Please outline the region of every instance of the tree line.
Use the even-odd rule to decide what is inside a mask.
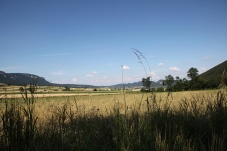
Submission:
[[[196,90],[215,89],[222,87],[226,87],[227,79],[227,75],[225,71],[225,69],[222,75],[217,75],[216,77],[204,78],[200,76],[199,76],[197,68],[195,68],[193,67],[188,70],[187,75],[188,79],[186,78],[181,79],[179,76],[176,76],[175,78],[171,75],[165,76],[165,80],[163,80],[163,87],[160,87],[156,89],[155,88],[151,88],[151,84],[150,77],[144,78],[143,77],[142,81],[144,88],[140,91],[149,91],[147,92],[154,91],[164,91],[164,86],[166,89],[166,91],[179,91]]]

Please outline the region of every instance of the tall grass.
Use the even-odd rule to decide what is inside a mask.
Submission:
[[[6,99],[1,99],[1,101],[4,101],[5,107],[2,111],[0,115],[1,115],[1,132],[0,130],[1,137],[1,141],[0,143],[2,147],[2,149],[7,150],[30,150],[33,146],[35,140],[37,129],[36,123],[38,118],[35,115],[35,99],[34,95],[35,91],[35,86],[31,86],[27,89],[25,86],[25,93],[21,95],[23,99],[21,103],[13,99],[8,100]],[[30,92],[32,97],[28,97],[28,89]]]
[[[0,150],[34,150],[38,151],[61,150],[127,150],[132,150],[181,151],[181,150],[188,151],[216,151],[214,150],[222,151],[226,150],[227,134],[227,95],[225,91],[220,91],[213,95],[200,95],[194,96],[189,99],[183,97],[178,106],[171,107],[171,96],[158,99],[155,94],[150,94],[150,96],[138,101],[138,105],[133,108],[122,113],[120,104],[116,103],[112,110],[107,110],[105,115],[99,112],[98,108],[88,112],[84,109],[77,106],[77,101],[71,102],[66,100],[62,106],[53,106],[54,109],[49,111],[48,119],[38,119],[36,101],[35,95],[32,91],[32,96],[28,97],[29,91],[25,91],[21,100],[2,98],[0,101],[4,103],[4,107],[1,110],[0,114],[1,118],[0,125]],[[146,101],[146,109],[142,111],[141,101]]]

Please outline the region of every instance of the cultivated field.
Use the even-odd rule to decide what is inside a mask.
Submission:
[[[184,99],[188,99],[189,100],[193,98],[200,97],[211,97],[217,94],[217,90],[196,91],[174,92],[169,94],[168,92],[156,93],[144,93],[128,91],[123,92],[122,90],[116,90],[108,91],[110,90],[99,89],[96,91],[92,91],[92,90],[88,92],[84,89],[80,88],[75,88],[68,91],[63,91],[63,88],[55,87],[42,87],[37,89],[36,93],[33,95],[36,101],[36,106],[40,109],[36,111],[37,116],[42,116],[46,114],[43,114],[50,111],[50,107],[54,110],[55,108],[60,107],[67,104],[71,106],[73,110],[77,110],[82,111],[86,113],[90,113],[96,111],[100,114],[105,115],[108,113],[117,105],[120,107],[120,112],[123,113],[125,112],[125,105],[127,111],[138,109],[142,111],[146,110],[147,102],[147,98],[150,101],[154,99],[162,106],[167,103],[173,108],[177,109]],[[23,102],[22,96],[26,96],[19,91],[20,87],[16,86],[11,87],[7,87],[7,91],[0,91],[0,97],[3,99],[14,99]],[[32,97],[30,93],[28,93],[28,97]]]
[[[71,88],[70,91],[66,91],[64,87],[48,86],[40,86],[35,88],[36,89],[35,91],[36,97],[40,97],[59,96],[64,96],[83,95],[88,95],[93,94],[91,95],[108,94],[113,94],[121,92],[114,89],[110,91],[110,89],[104,88],[95,89],[85,88]],[[0,87],[0,95],[10,98],[16,98],[21,97],[21,93],[23,93],[25,88],[20,86],[3,86],[5,87]],[[29,87],[30,86],[26,87],[28,89]]]
[[[1,89],[0,100],[0,114],[1,118],[0,127],[0,150],[161,150],[226,150],[227,132],[227,90],[221,90],[191,91],[167,93],[169,92],[153,93],[146,93],[127,91],[99,89],[97,91],[80,89],[73,89],[69,91],[63,91],[63,88],[49,87],[42,87],[37,89],[36,93],[29,94],[25,91],[21,93],[20,87],[7,87],[7,89]]]

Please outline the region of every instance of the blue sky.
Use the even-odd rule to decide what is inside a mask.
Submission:
[[[138,49],[146,58],[150,65],[152,80],[156,81],[160,79],[164,79],[166,75],[179,76],[184,79],[189,68],[194,67],[201,73],[226,60],[227,56],[227,0],[143,0],[139,1],[133,0],[70,0],[66,1],[60,0],[17,0],[13,1],[5,0],[0,0],[0,70],[10,73],[29,73],[39,75],[49,81],[57,83],[89,84],[96,85],[108,85],[121,83],[122,79],[122,70],[121,65],[124,65],[124,82],[126,83],[139,81],[146,76],[143,67],[134,53],[132,48]],[[145,60],[142,60],[147,71],[150,72]]]

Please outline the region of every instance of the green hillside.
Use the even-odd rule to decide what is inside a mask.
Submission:
[[[216,78],[222,75],[223,71],[225,70],[227,73],[227,60],[222,63],[216,66],[201,74],[200,73],[200,77],[205,78],[209,78],[207,79],[212,78]]]
[[[227,60],[222,63],[214,67],[203,73],[199,75],[199,78],[204,80],[207,81],[208,84],[215,86],[219,86],[221,82],[222,78],[224,81],[226,86],[227,84],[227,78],[225,74],[225,76],[224,80],[222,76],[224,71],[226,72],[224,73],[227,73]]]

